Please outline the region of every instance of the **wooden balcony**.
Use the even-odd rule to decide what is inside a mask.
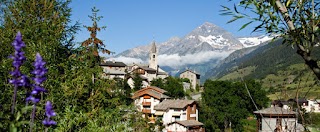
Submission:
[[[145,106],[151,106],[151,102],[142,102],[142,105]]]
[[[142,109],[142,112],[145,113],[151,113],[151,109]]]

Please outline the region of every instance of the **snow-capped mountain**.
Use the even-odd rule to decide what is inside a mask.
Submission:
[[[272,36],[268,36],[262,35],[263,36],[251,37],[240,37],[239,40],[243,45],[245,48],[250,47],[256,46],[260,44],[264,43],[268,41],[270,41],[274,38]]]
[[[236,50],[257,45],[262,42],[270,39],[263,37],[256,37],[252,38],[248,37],[239,39],[235,37],[230,33],[223,29],[209,22],[205,22],[205,23],[198,27],[197,27],[188,34],[181,38],[174,37],[165,42],[160,43],[156,43],[158,51],[158,64],[163,67],[171,67],[165,69],[173,69],[172,72],[175,72],[183,70],[187,68],[195,70],[203,75],[207,70],[211,69],[217,65],[219,61],[227,57],[231,53]],[[127,50],[119,54],[113,58],[118,61],[122,61],[126,63],[131,63],[138,60],[147,64],[148,60],[149,51],[151,47],[151,41],[149,45],[141,46],[131,49]]]

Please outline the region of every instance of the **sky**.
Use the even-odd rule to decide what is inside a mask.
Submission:
[[[228,2],[228,0],[73,0],[70,6],[72,9],[72,14],[71,18],[73,22],[77,21],[81,23],[81,25],[92,25],[92,22],[88,16],[92,14],[91,8],[95,7],[99,9],[98,15],[104,17],[98,22],[98,26],[107,26],[106,30],[104,30],[98,33],[98,38],[104,41],[106,48],[116,53],[117,54],[121,52],[141,45],[145,45],[150,43],[154,40],[157,42],[164,42],[173,37],[183,37],[197,27],[201,25],[205,22],[209,22],[221,27],[238,37],[256,35],[251,33],[254,25],[248,27],[240,31],[238,31],[241,26],[247,22],[245,21],[237,21],[230,24],[225,24],[232,18],[229,16],[221,16],[219,11],[222,9],[221,5],[233,7],[234,1]],[[83,26],[76,36],[76,42],[82,42],[89,37],[89,33]]]

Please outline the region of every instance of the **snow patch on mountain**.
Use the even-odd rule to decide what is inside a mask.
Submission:
[[[203,43],[206,42],[212,46],[216,45],[221,46],[226,46],[227,44],[227,40],[222,37],[222,35],[216,36],[210,35],[206,37],[202,36],[198,36],[199,40]]]
[[[250,47],[256,46],[260,44],[264,43],[273,39],[275,37],[271,36],[267,36],[263,35],[262,36],[252,37],[245,37],[239,38],[239,40],[243,45],[245,48]]]

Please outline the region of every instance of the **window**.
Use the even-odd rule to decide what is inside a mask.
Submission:
[[[153,58],[155,58],[155,55],[153,55]]]

